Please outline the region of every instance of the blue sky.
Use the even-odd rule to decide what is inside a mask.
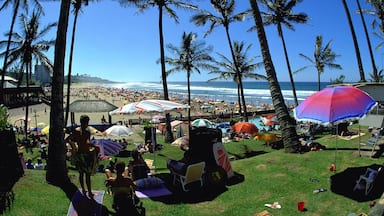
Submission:
[[[85,6],[78,19],[73,67],[73,74],[87,74],[115,81],[161,81],[160,65],[156,63],[159,58],[158,13],[156,9],[152,8],[138,15],[136,7],[121,7],[117,1],[97,1]],[[332,39],[332,50],[339,55],[336,62],[342,66],[343,70],[331,70],[326,68],[320,79],[326,82],[336,78],[341,74],[345,75],[348,82],[355,82],[359,80],[359,73],[352,39],[343,6],[341,1],[329,0],[305,0],[294,9],[294,13],[304,12],[310,17],[309,24],[295,25],[295,32],[284,28],[285,38],[291,65],[293,71],[310,63],[299,56],[299,52],[311,57],[314,51],[315,39],[317,35],[323,35],[323,44]],[[180,9],[177,13],[181,22],[177,24],[165,14],[163,23],[165,44],[172,44],[179,46],[183,31],[197,33],[199,39],[205,41],[207,45],[212,45],[214,49],[212,56],[218,59],[216,51],[229,57],[230,52],[223,28],[219,27],[212,33],[204,38],[204,33],[209,26],[197,27],[189,21],[192,13]],[[278,36],[275,26],[265,27],[273,60],[279,81],[289,81],[281,40]],[[253,44],[248,56],[261,56],[256,59],[257,63],[262,61],[258,38],[256,32],[246,32],[255,22],[250,19],[240,23],[233,23],[230,27],[231,40],[243,41],[247,44]],[[355,1],[348,1],[359,43],[365,73],[367,80],[372,69],[360,16],[355,12],[357,8]],[[41,20],[43,24],[58,21],[60,6],[59,1],[44,2],[45,15]],[[6,40],[4,33],[8,30],[11,19],[10,8],[8,10],[0,13],[0,40]],[[313,67],[293,76],[296,81],[317,81],[317,72]],[[204,72],[200,74],[192,74],[191,81],[204,81],[214,77]],[[168,77],[168,81],[186,81],[186,72],[179,72]],[[383,68],[383,50],[374,51],[377,66],[379,70]],[[249,0],[239,0],[236,6],[237,13],[249,8]],[[209,1],[195,1],[201,7],[212,12]],[[72,26],[72,15],[69,23],[67,44],[69,48]],[[370,34],[374,48],[379,44],[378,38]],[[49,39],[54,38],[56,34],[55,28],[45,37]],[[370,25],[373,17],[366,14],[366,21],[371,32]],[[46,53],[53,60],[53,47]],[[265,75],[264,67],[255,72]],[[363,8],[368,8],[364,1],[360,1]],[[20,22],[17,22],[16,31],[20,31]],[[68,65],[64,68],[67,72]],[[170,54],[166,50],[166,55]]]

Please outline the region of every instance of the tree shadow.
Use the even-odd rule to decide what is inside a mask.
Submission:
[[[383,182],[384,178],[383,172],[379,172],[373,184],[373,188],[369,194],[367,195],[364,194],[364,190],[354,190],[355,185],[360,176],[364,174],[367,168],[378,170],[382,166],[377,164],[373,164],[369,166],[357,167],[352,167],[348,168],[341,172],[335,174],[330,178],[331,190],[333,192],[359,202],[363,202],[380,198],[384,191],[384,185],[380,183]]]

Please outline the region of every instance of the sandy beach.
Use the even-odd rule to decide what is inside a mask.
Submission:
[[[104,100],[118,107],[122,106],[128,103],[139,101],[145,99],[161,99],[161,92],[145,91],[141,91],[113,88],[108,88],[100,87],[100,83],[76,83],[71,86],[71,103],[78,100]],[[44,103],[40,104],[29,106],[29,128],[40,127],[50,124],[50,106]],[[191,105],[191,115],[198,116],[211,115],[214,113],[218,113],[226,111],[224,103],[211,102],[213,109],[209,110],[200,108],[202,102],[194,99]],[[19,127],[23,125],[23,121],[25,114],[25,108],[23,107],[17,108],[9,109],[10,119],[10,123]],[[88,112],[85,109],[84,112],[75,113],[75,121],[79,121],[80,116],[84,114],[89,115],[91,124],[100,124],[103,116],[108,121],[108,112]],[[150,120],[153,114],[143,113],[139,115],[135,114],[127,115],[112,115],[111,117],[112,123],[116,123],[120,121],[127,123],[131,119],[145,119]],[[135,134],[143,131],[143,125],[134,125],[132,128]],[[185,104],[188,102],[177,98],[170,98],[170,100]],[[139,136],[128,137],[134,141],[139,142],[142,138]],[[173,112],[170,115],[179,117],[181,113]],[[187,117],[187,110],[181,112],[182,116]],[[66,94],[66,86],[64,86],[64,91]],[[66,100],[66,96],[64,100],[64,104]]]

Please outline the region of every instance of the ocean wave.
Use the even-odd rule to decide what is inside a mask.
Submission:
[[[214,82],[210,83],[204,82],[192,82],[190,87],[191,89],[191,94],[192,98],[196,97],[201,98],[208,98],[214,100],[237,101],[237,88],[234,83],[226,82]],[[270,91],[266,83],[258,83],[254,85],[248,85],[244,90],[244,95],[247,102],[254,103],[272,103],[271,98]],[[128,82],[126,83],[120,83],[106,84],[107,87],[122,88],[126,89],[139,90],[156,91],[163,92],[163,85],[159,82]],[[171,81],[168,85],[168,90],[170,95],[174,95],[183,98],[187,98],[187,85],[183,82],[177,82],[173,83]],[[295,91],[299,101],[303,100],[317,91],[310,89],[301,89]],[[287,90],[281,90],[285,101],[293,101],[293,91],[289,89]],[[303,87],[308,88],[313,86],[307,84]]]

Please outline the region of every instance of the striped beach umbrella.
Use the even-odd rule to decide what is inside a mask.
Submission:
[[[200,118],[195,120],[191,123],[192,126],[197,127],[202,127],[213,128],[217,127],[214,125],[216,124],[206,119]]]

